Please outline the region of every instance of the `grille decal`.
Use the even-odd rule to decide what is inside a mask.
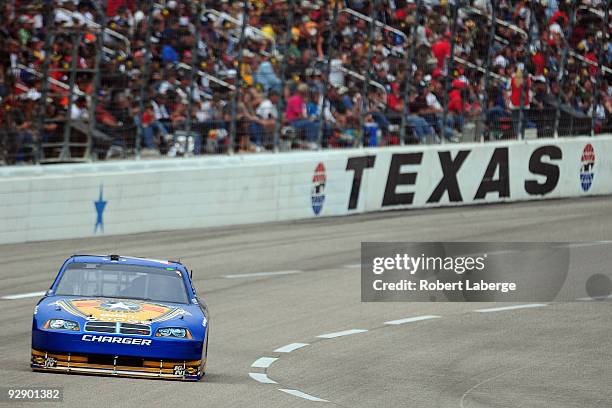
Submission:
[[[90,321],[86,322],[84,330],[87,332],[108,333],[123,334],[147,336],[151,336],[151,327],[148,325],[117,322]]]

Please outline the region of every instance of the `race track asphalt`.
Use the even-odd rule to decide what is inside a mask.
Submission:
[[[612,301],[583,301],[546,303],[532,307],[495,310],[510,304],[474,303],[360,303],[360,241],[583,241],[612,240],[612,197],[442,209],[389,212],[338,218],[214,229],[165,232],[0,246],[0,297],[46,290],[63,260],[72,253],[119,254],[158,258],[180,258],[194,269],[195,286],[211,308],[211,333],[207,376],[199,383],[40,373],[29,371],[31,316],[37,297],[0,301],[0,387],[64,387],[64,407],[309,407],[328,404],[344,407],[590,407],[612,407]],[[605,269],[610,262],[589,246],[572,250],[576,264],[587,269],[592,264]],[[277,348],[296,342],[309,344],[289,353],[275,352]],[[384,322],[426,315],[422,320],[392,326]],[[250,377],[249,373],[262,374],[277,384],[263,384]],[[353,334],[328,338],[316,336],[348,330]],[[261,356],[279,360],[263,360],[262,367],[250,367]],[[475,311],[487,308],[496,309],[487,313]],[[260,276],[230,276],[256,273]]]

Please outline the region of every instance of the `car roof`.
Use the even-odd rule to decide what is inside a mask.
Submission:
[[[144,266],[163,267],[169,267],[184,268],[184,265],[178,261],[170,260],[161,260],[136,257],[113,255],[72,255],[69,259],[70,263],[76,262],[79,263],[106,263],[110,264],[119,262],[123,264]]]

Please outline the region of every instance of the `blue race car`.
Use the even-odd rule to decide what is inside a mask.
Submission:
[[[198,381],[204,376],[207,354],[209,324],[207,306],[197,295],[192,285],[190,272],[182,263],[173,261],[162,261],[112,255],[108,256],[74,255],[65,261],[51,287],[37,305],[33,314],[31,368],[36,371],[48,371]]]

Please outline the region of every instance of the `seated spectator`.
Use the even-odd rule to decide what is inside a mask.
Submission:
[[[89,120],[89,114],[86,97],[80,97],[71,105],[71,111],[70,116],[72,120],[87,121]]]
[[[297,87],[295,92],[287,99],[287,107],[285,113],[285,119],[290,125],[298,130],[303,132],[305,140],[313,144],[317,140],[317,136],[318,127],[316,122],[310,120],[307,115],[306,108],[305,99],[308,95],[308,86],[301,82]]]
[[[281,80],[278,78],[270,61],[265,60],[260,63],[256,72],[254,80],[255,84],[261,85],[264,92],[269,92],[267,91],[271,89],[276,92],[280,92]]]
[[[270,145],[273,138],[273,133],[276,125],[276,121],[278,114],[276,107],[278,103],[278,95],[273,89],[268,93],[267,97],[258,92],[254,94],[253,103],[255,107],[255,115],[251,117],[251,122],[249,126],[249,132],[251,136],[251,142],[258,148],[263,148]]]
[[[426,108],[426,103],[425,99],[413,93],[409,98],[408,113],[406,117],[406,125],[411,133],[419,143],[427,143],[427,139],[436,137],[435,131],[432,125],[421,116],[420,117],[421,110]]]

